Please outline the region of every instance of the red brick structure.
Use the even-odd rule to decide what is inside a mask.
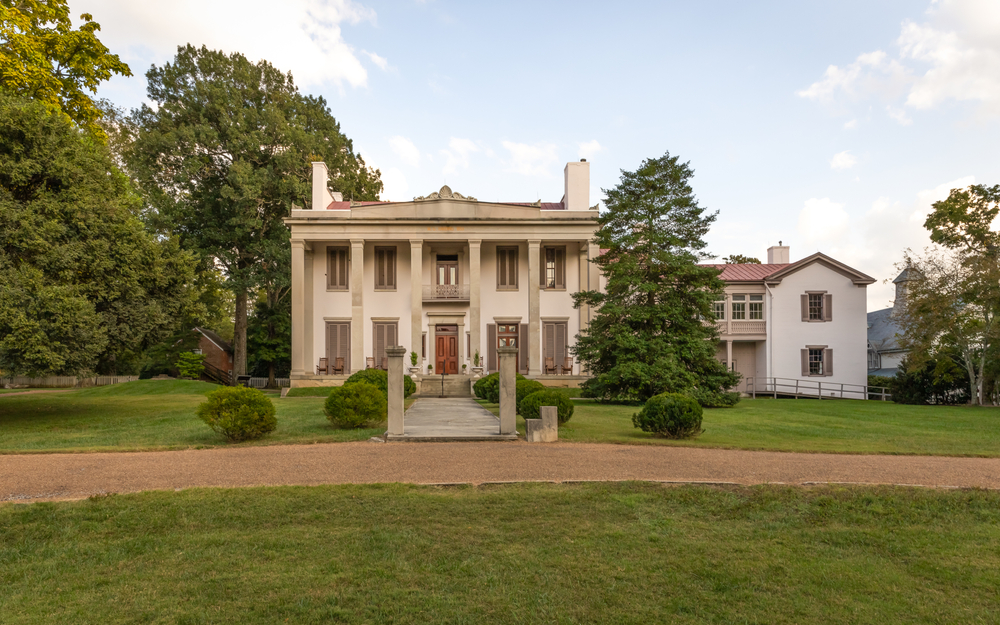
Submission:
[[[204,328],[196,327],[192,330],[199,334],[199,343],[196,352],[205,355],[205,363],[209,364],[222,371],[232,374],[233,364],[233,349],[231,345],[214,332]]]

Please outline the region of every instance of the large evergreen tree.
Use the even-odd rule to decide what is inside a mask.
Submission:
[[[724,288],[717,269],[697,264],[710,256],[706,254],[704,236],[717,217],[698,204],[688,180],[694,175],[688,163],[681,163],[667,152],[663,157],[645,160],[635,172],[623,172],[618,186],[606,191],[605,210],[598,219],[599,227],[594,242],[604,251],[595,261],[606,278],[606,292],[588,291],[574,295],[577,305],[586,304],[597,309],[588,332],[578,337],[574,352],[593,377],[584,384],[588,394],[609,401],[643,401],[661,392],[720,391],[736,385],[739,378],[715,358],[718,336],[715,325],[702,320],[713,318],[712,303],[720,298]]]
[[[0,369],[5,373],[33,375],[70,375],[92,371],[103,373],[135,373],[140,352],[169,333],[186,310],[190,309],[197,294],[190,287],[195,259],[191,254],[181,251],[175,239],[160,239],[147,231],[139,217],[141,203],[128,178],[116,169],[106,146],[42,103],[4,94],[0,98]]]
[[[265,61],[253,63],[238,53],[230,55],[189,45],[179,48],[174,62],[148,70],[148,96],[155,106],[144,106],[132,116],[137,132],[126,159],[151,200],[154,220],[166,231],[180,235],[185,246],[200,253],[222,269],[235,296],[234,374],[247,372],[247,324],[251,294],[264,287],[274,291],[265,298],[276,306],[287,296],[289,279],[289,233],[282,221],[293,204],[306,207],[311,201],[311,160],[323,160],[329,166],[335,189],[356,200],[375,200],[382,187],[379,171],[368,168],[341,131],[323,99],[300,95],[290,75],[282,73]]]

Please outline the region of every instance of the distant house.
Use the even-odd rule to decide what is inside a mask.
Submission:
[[[896,295],[893,307],[867,313],[868,341],[868,375],[893,376],[897,373],[899,365],[908,352],[900,346],[899,337],[901,330],[893,313],[905,304],[907,283],[914,278],[911,273],[913,269],[907,268],[902,271],[893,282],[896,288]]]
[[[213,331],[196,326],[192,331],[199,335],[199,343],[194,352],[205,356],[205,363],[231,376],[233,367],[233,347]]]
[[[768,262],[764,264],[739,264],[717,265],[726,284],[724,299],[715,303],[715,315],[720,334],[717,357],[742,376],[741,390],[748,390],[751,383],[762,389],[768,379],[781,378],[794,386],[796,380],[805,381],[814,388],[817,382],[830,389],[842,384],[866,385],[865,337],[866,288],[874,279],[819,252],[796,262],[790,262],[789,247],[780,245],[768,248]]]

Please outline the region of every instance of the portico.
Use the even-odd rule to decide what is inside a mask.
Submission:
[[[408,202],[348,202],[328,192],[324,164],[314,164],[314,202],[312,209],[296,210],[285,220],[292,232],[292,386],[337,385],[353,372],[371,366],[383,368],[386,348],[401,344],[416,355],[420,371],[453,374],[470,373],[477,351],[486,370],[495,370],[500,325],[509,336],[509,343],[518,348],[518,370],[565,385],[583,375],[568,351],[577,334],[588,327],[590,310],[573,308],[572,292],[600,288],[598,268],[591,261],[598,251],[591,243],[598,213],[588,205],[589,172],[587,162],[567,164],[567,193],[559,203],[487,203],[446,188]],[[517,323],[500,323],[516,317]]]

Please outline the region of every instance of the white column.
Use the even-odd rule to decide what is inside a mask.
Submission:
[[[291,348],[292,376],[301,376],[306,373],[305,366],[304,337],[305,321],[305,286],[304,282],[305,266],[305,243],[301,240],[291,240],[291,295],[292,299],[291,322],[292,343]]]
[[[481,258],[481,240],[469,240],[470,293],[470,334],[471,350],[468,355],[470,359],[478,350],[482,359],[482,350],[480,333],[481,315],[481,292],[480,288],[481,274],[480,266]]]
[[[529,375],[536,376],[541,374],[541,348],[540,295],[540,240],[528,240],[529,253],[528,300],[529,334],[528,338],[529,344]]]
[[[732,340],[726,340],[727,356],[727,369],[731,371],[733,370],[732,359]]]
[[[419,239],[410,239],[411,250],[410,254],[411,276],[411,350],[421,356],[422,327],[422,257],[423,241]]]
[[[352,311],[351,336],[351,372],[362,371],[365,367],[364,336],[364,312],[363,301],[364,279],[364,239],[351,239],[351,289]]]
[[[312,246],[308,244],[304,256],[305,269],[304,274],[304,308],[302,320],[304,328],[303,339],[304,343],[303,350],[303,356],[306,374],[315,374],[315,366],[319,364],[315,354],[314,328],[315,324],[314,311],[314,259],[315,255]]]
[[[581,242],[579,250],[579,291],[586,291],[590,290],[589,283],[589,273],[588,250],[586,242]],[[590,318],[590,314],[589,305],[582,303],[579,309],[580,313],[580,333],[585,332],[589,326]]]

